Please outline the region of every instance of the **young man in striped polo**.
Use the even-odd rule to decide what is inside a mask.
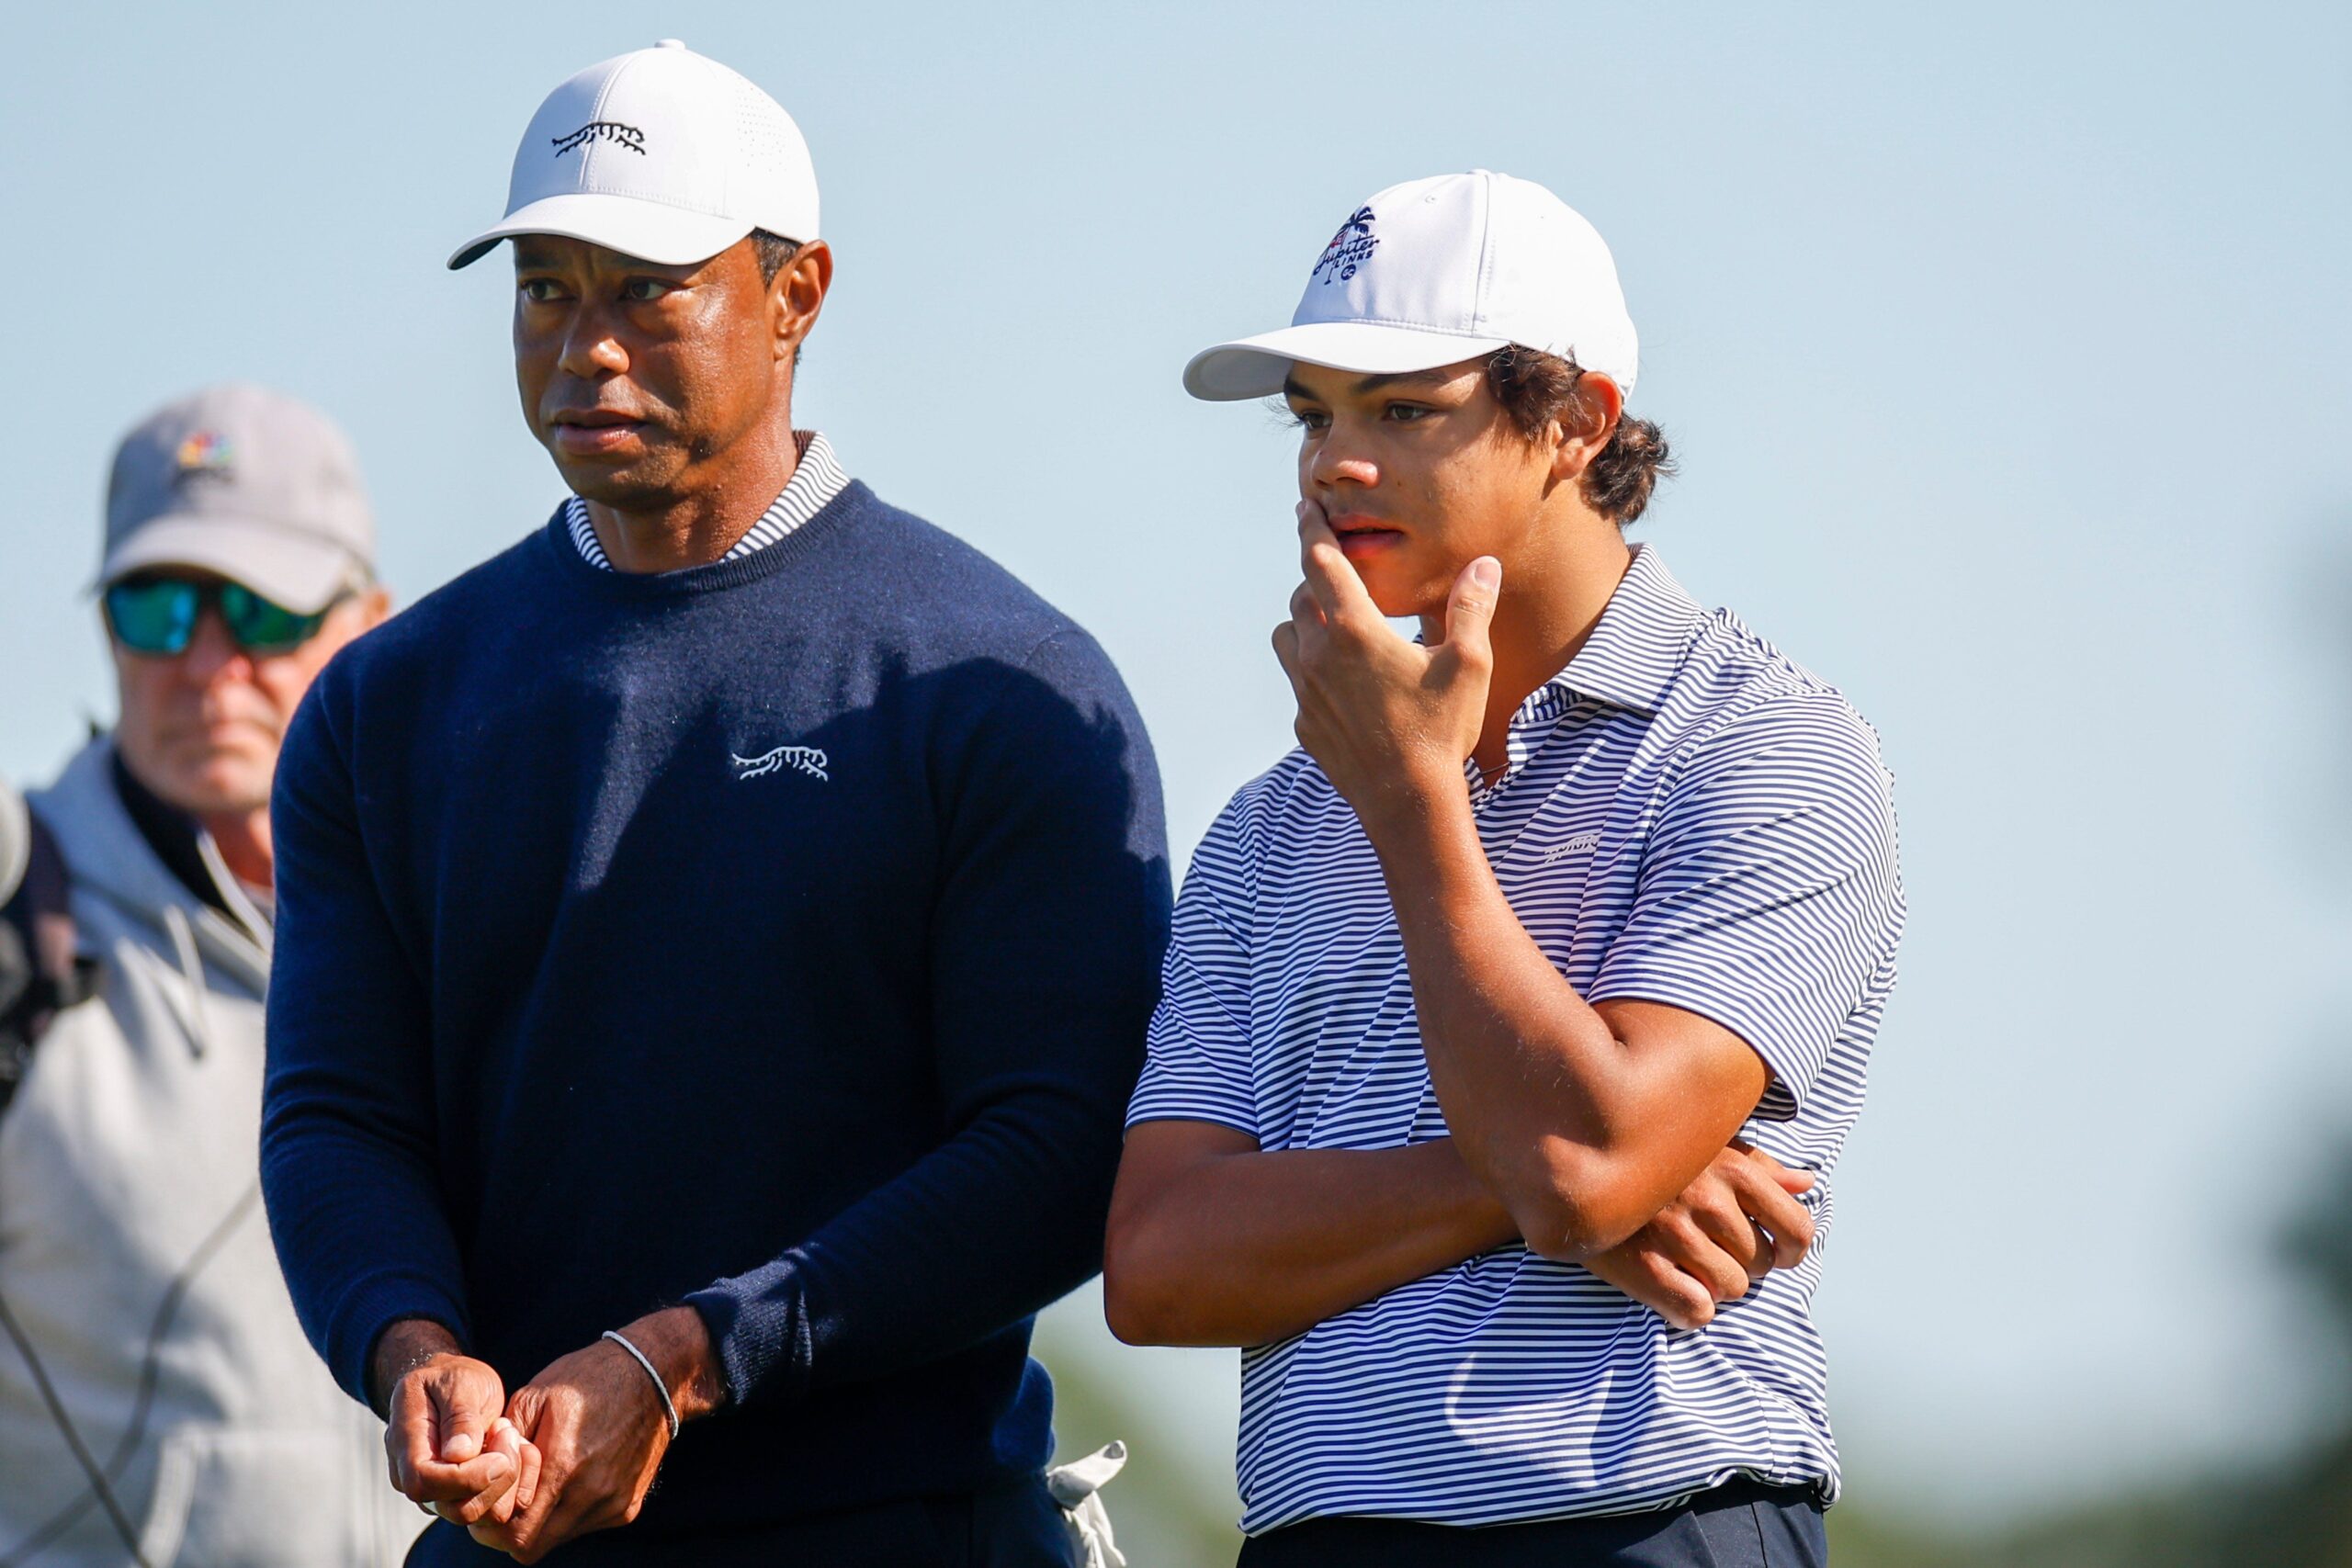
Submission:
[[[1857,1114],[1903,917],[1889,785],[1873,731],[1837,693],[1722,612],[1702,611],[1648,547],[1624,542],[1665,458],[1657,427],[1623,415],[1637,351],[1608,250],[1589,224],[1540,186],[1480,171],[1393,186],[1355,210],[1317,260],[1292,326],[1196,355],[1185,383],[1206,400],[1283,395],[1299,425],[1303,581],[1273,641],[1297,694],[1300,747],[1235,796],[1193,859],[1110,1222],[1107,1302],[1125,1338],[1243,1347],[1243,1563],[1812,1563],[1826,1560],[1821,1512],[1838,1484],[1821,1346],[1808,1316],[1829,1170]],[[1396,637],[1383,616],[1419,616],[1419,641]]]

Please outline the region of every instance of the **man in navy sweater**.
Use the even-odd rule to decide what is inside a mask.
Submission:
[[[1039,1476],[1051,1450],[1049,1382],[1026,1352],[1032,1314],[1095,1271],[1124,1099],[1138,1068],[1170,905],[1158,778],[1142,728],[1111,663],[1087,635],[978,554],[847,479],[820,436],[791,428],[793,366],[831,277],[806,147],[784,110],[736,73],[669,42],[583,71],[545,102],[516,154],[508,216],[451,261],[514,242],[516,367],[525,414],[574,496],[539,530],[355,646],[322,675],[287,740],[274,807],[279,909],[262,1156],[270,1224],[303,1325],[345,1387],[387,1414],[393,1483],[439,1516],[411,1561],[739,1563],[1022,1564],[1071,1562],[1067,1528]]]

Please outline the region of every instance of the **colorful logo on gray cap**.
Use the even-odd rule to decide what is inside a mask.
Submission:
[[[175,484],[182,484],[201,476],[227,480],[233,471],[234,447],[226,436],[216,431],[197,430],[184,438],[175,453]]]
[[[1311,274],[1311,279],[1327,284],[1352,278],[1362,265],[1369,260],[1379,241],[1373,231],[1374,212],[1367,206],[1359,209],[1343,223],[1321,254]]]

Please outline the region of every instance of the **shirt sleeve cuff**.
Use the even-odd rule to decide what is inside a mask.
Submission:
[[[1260,1135],[1255,1126],[1244,1118],[1218,1110],[1197,1108],[1171,1102],[1130,1109],[1125,1125],[1129,1129],[1152,1122],[1179,1121],[1216,1125],[1232,1130],[1256,1140]]]
[[[1758,1120],[1775,1122],[1793,1121],[1826,1059],[1828,1042],[1816,1045],[1792,1037],[1762,1010],[1743,1007],[1736,997],[1719,991],[1699,990],[1677,983],[1672,976],[1643,972],[1636,967],[1605,975],[1587,999],[1590,1006],[1611,1000],[1639,1000],[1670,1006],[1708,1019],[1736,1035],[1754,1052],[1767,1067],[1770,1079],[1754,1114]]]
[[[806,1392],[813,1361],[813,1338],[804,1262],[797,1252],[786,1254],[751,1272],[718,1281],[684,1298],[702,1318],[718,1355],[729,1401],[733,1405],[788,1401]]]

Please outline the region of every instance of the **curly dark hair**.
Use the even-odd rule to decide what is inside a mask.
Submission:
[[[1622,414],[1606,446],[1592,460],[1581,478],[1581,489],[1593,508],[1623,527],[1637,519],[1646,508],[1657,481],[1676,472],[1668,441],[1656,423]],[[1566,416],[1585,370],[1573,359],[1512,344],[1494,354],[1485,362],[1488,386],[1521,435],[1532,442],[1540,437],[1552,421]]]

